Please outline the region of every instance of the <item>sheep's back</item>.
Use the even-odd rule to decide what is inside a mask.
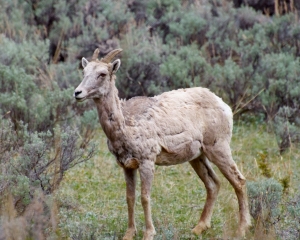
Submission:
[[[175,90],[150,98],[144,97],[136,97],[126,101],[123,105],[123,109],[126,125],[133,128],[137,131],[145,132],[145,138],[152,138],[157,137],[161,145],[169,144],[174,145],[179,144],[185,141],[189,141],[198,140],[208,144],[212,142],[217,138],[222,137],[231,137],[232,125],[232,112],[229,106],[223,102],[221,98],[218,97],[208,89],[201,87]]]

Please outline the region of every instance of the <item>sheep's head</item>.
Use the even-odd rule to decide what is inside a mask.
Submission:
[[[122,51],[122,49],[116,49],[108,53],[105,57],[100,60],[98,60],[99,49],[96,49],[90,62],[86,59],[82,57],[82,62],[84,77],[80,85],[76,88],[74,92],[74,96],[77,101],[84,101],[85,99],[89,99],[100,98],[105,95],[109,93],[113,74],[117,71],[120,65],[121,61],[118,59],[112,62],[111,62],[116,55]]]

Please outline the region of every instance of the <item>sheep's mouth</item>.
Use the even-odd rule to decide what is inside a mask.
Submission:
[[[80,97],[82,98],[78,97],[75,97],[75,98],[77,102],[81,102],[85,100],[87,98],[85,97]]]

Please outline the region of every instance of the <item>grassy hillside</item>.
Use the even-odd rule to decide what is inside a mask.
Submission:
[[[300,129],[300,36],[299,5],[296,1],[280,0],[276,9],[274,4],[259,12],[249,0],[249,6],[243,6],[244,1],[224,0],[25,0],[0,0],[0,216],[0,239],[116,239],[121,237],[126,228],[125,184],[122,171],[107,150],[105,138],[99,127],[98,117],[91,100],[79,105],[74,101],[73,92],[82,79],[81,57],[89,58],[97,47],[101,50],[100,57],[119,47],[124,50],[119,56],[123,64],[117,74],[117,85],[120,97],[128,98],[139,95],[150,96],[174,89],[198,86],[207,87],[223,99],[232,109],[235,115],[235,126],[232,146],[234,158],[248,179],[248,192],[254,226],[247,237],[257,239],[272,239],[275,235],[280,239],[300,239],[299,155]],[[188,164],[166,168],[157,168],[153,192],[153,213],[159,239],[191,239],[190,229],[196,224],[205,196],[204,188]],[[204,234],[204,239],[230,237],[235,230],[237,219],[237,205],[231,186],[222,178],[223,185],[213,219],[213,228]],[[138,240],[141,236],[143,225],[143,215],[139,201],[137,206]]]
[[[93,160],[77,166],[68,172],[56,197],[61,204],[60,213],[60,231],[61,237],[69,236],[75,239],[121,239],[127,227],[127,209],[125,197],[125,183],[122,169],[118,166],[113,157],[107,150],[105,137],[101,130],[97,134],[100,152]],[[238,120],[235,125],[232,143],[233,157],[249,182],[254,181],[259,182],[266,178],[264,175],[267,167],[271,176],[279,182],[283,179],[288,179],[288,186],[280,202],[277,207],[281,209],[280,220],[268,228],[259,226],[258,222],[253,221],[254,226],[247,235],[247,239],[274,239],[287,227],[283,225],[285,204],[293,196],[299,193],[299,170],[300,164],[299,160],[300,154],[299,146],[293,146],[290,150],[280,157],[274,135],[264,124],[247,124]],[[155,178],[152,193],[152,207],[154,222],[157,232],[156,239],[194,239],[191,230],[197,222],[204,204],[206,195],[204,185],[198,178],[188,163],[169,167],[156,167]],[[218,170],[214,167],[222,182],[221,190],[215,208],[212,220],[212,228],[204,233],[202,239],[231,239],[234,235],[238,221],[238,206],[236,196],[231,186]],[[144,220],[140,197],[140,188],[138,184],[137,193],[136,217],[138,232],[137,239],[141,239],[144,226]],[[262,161],[266,166],[262,168]],[[294,239],[291,234],[289,239]]]

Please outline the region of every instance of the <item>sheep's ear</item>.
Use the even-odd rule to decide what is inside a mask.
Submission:
[[[116,73],[119,68],[121,63],[120,59],[116,59],[112,64],[112,73]]]
[[[85,68],[89,62],[88,61],[88,60],[83,57],[82,60],[82,64],[83,68]]]

